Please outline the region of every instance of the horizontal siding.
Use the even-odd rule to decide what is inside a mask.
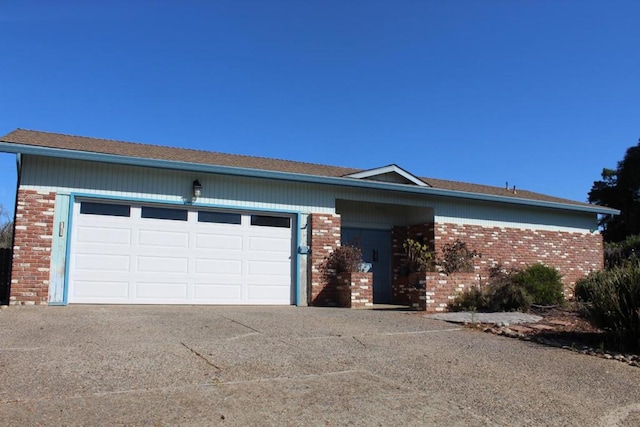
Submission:
[[[551,230],[575,232],[594,232],[598,227],[596,214],[575,212],[571,213],[565,211],[537,208],[520,209],[507,205],[492,205],[486,202],[470,203],[462,203],[451,201],[439,203],[435,211],[435,222],[465,225],[476,225],[486,227],[499,227],[541,230]]]
[[[336,212],[341,215],[341,221],[342,225],[347,227],[372,229],[389,230],[395,225],[414,225],[420,223],[428,223],[433,221],[433,210],[429,208],[424,208],[412,206],[359,202],[344,200],[336,200]]]
[[[461,201],[448,197],[441,197],[323,185],[170,170],[30,156],[23,156],[21,183],[22,188],[66,194],[73,193],[84,193],[107,196],[181,203],[191,203],[192,180],[198,179],[204,187],[202,196],[197,201],[198,205],[224,206],[272,211],[294,211],[304,213],[322,213],[331,214],[336,212],[336,199],[346,215],[345,220],[353,226],[371,225],[371,228],[386,228],[391,221],[401,225],[423,222],[429,217],[440,223],[466,224],[490,227],[507,227],[529,229],[591,232],[597,228],[597,219],[595,214],[564,211],[532,207],[517,207],[513,205],[467,200]],[[382,207],[376,214],[371,207],[353,202],[376,204]],[[388,216],[383,215],[386,209]]]
[[[129,166],[35,157],[24,158],[21,182],[22,188],[65,193],[81,193],[137,199],[145,199],[189,204],[191,200],[193,180],[198,179],[203,186],[203,193],[195,204],[224,206],[279,211],[291,211],[329,213],[334,213],[334,200],[330,191],[318,191],[310,185],[280,181],[275,183],[260,179],[238,177]]]

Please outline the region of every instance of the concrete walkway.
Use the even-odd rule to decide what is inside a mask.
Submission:
[[[534,323],[543,320],[541,316],[517,312],[501,312],[489,313],[467,312],[450,312],[446,313],[440,313],[428,315],[424,317],[455,323],[482,323],[497,324],[505,326],[522,323]]]

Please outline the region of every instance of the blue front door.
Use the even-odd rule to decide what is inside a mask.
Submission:
[[[373,283],[373,302],[377,304],[389,304],[392,302],[391,281],[391,235],[390,231],[384,230],[375,230],[355,228],[342,228],[341,240],[342,244],[352,244],[361,248],[364,262],[372,263]]]

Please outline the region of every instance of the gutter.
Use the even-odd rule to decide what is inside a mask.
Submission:
[[[330,185],[335,186],[368,189],[423,195],[464,199],[557,209],[608,215],[619,215],[619,210],[595,205],[591,206],[577,205],[566,203],[525,199],[452,190],[439,189],[431,187],[415,186],[377,181],[368,181],[355,178],[318,176],[296,173],[244,168],[238,167],[192,163],[178,161],[131,157],[127,156],[36,146],[0,141],[0,152],[31,155],[118,164],[176,170],[258,178],[295,182]]]

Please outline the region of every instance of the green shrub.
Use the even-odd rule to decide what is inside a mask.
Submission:
[[[523,285],[514,279],[522,272],[516,269],[506,269],[499,264],[489,269],[489,284],[486,290],[486,299],[488,303],[488,309],[491,311],[528,311],[532,302],[532,298]]]
[[[466,310],[473,311],[528,311],[533,299],[524,286],[516,281],[515,277],[521,272],[516,269],[507,269],[498,265],[489,269],[489,275],[488,282],[483,288],[473,287],[461,292],[450,306],[451,310],[458,311]]]
[[[575,292],[576,298],[584,304],[584,310],[593,323],[605,331],[613,344],[625,350],[634,351],[640,350],[640,260],[635,260],[619,266],[593,273],[576,283]]]
[[[541,305],[553,305],[562,303],[564,301],[563,288],[563,284],[560,275],[556,269],[539,263],[529,266],[523,270],[516,273],[513,278],[515,282],[523,286],[531,297],[533,303]]]
[[[434,266],[433,253],[427,245],[413,239],[406,239],[403,243],[403,247],[407,256],[407,267],[409,268],[409,272],[419,272],[434,271]]]
[[[481,311],[486,310],[488,306],[484,292],[482,292],[481,288],[476,286],[467,288],[458,294],[453,302],[449,306],[450,311]]]
[[[627,237],[624,241],[612,243],[610,242],[605,244],[605,266],[609,268],[623,264],[629,261],[640,259],[640,235],[632,235]]]

